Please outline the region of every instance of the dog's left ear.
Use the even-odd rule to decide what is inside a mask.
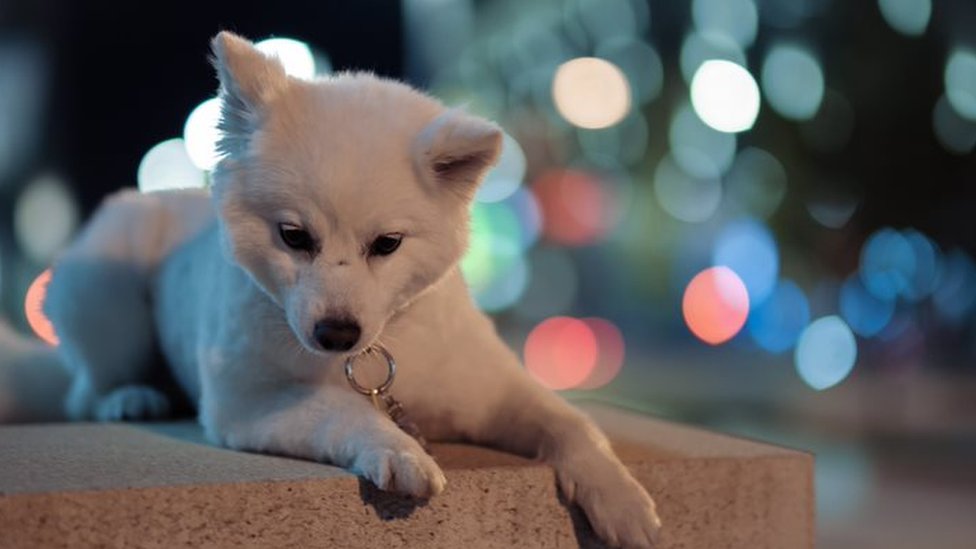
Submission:
[[[488,169],[498,161],[502,144],[502,131],[494,124],[456,109],[449,109],[436,118],[417,136],[414,147],[414,157],[418,170],[437,184],[443,186],[467,199],[473,198],[477,186]]]
[[[265,114],[267,105],[286,88],[288,81],[283,65],[277,58],[264,55],[249,41],[228,31],[222,31],[212,40],[213,62],[221,85],[220,94],[222,101],[221,119],[219,125],[221,133],[218,148],[222,154],[234,156],[244,152],[253,134],[259,126]]]

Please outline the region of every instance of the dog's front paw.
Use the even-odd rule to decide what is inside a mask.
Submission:
[[[380,489],[420,498],[428,498],[442,492],[446,485],[446,478],[434,460],[419,447],[413,448],[406,446],[399,448],[377,447],[363,451],[354,461],[352,467],[354,471],[372,482]]]
[[[97,421],[154,420],[169,417],[170,409],[170,403],[168,398],[159,391],[151,387],[139,385],[128,385],[116,389],[96,402],[95,415]]]
[[[628,548],[653,548],[658,541],[661,525],[654,502],[644,489],[616,459],[609,460],[599,459],[601,463],[588,465],[577,463],[563,467],[556,466],[561,489],[566,497],[576,501],[586,514],[595,533],[610,545]]]

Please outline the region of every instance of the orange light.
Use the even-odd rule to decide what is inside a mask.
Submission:
[[[43,312],[43,305],[48,285],[52,275],[51,269],[46,269],[31,284],[27,291],[25,299],[25,314],[31,328],[38,337],[50,345],[55,346],[59,343],[52,324]]]
[[[594,333],[585,321],[569,317],[553,317],[542,322],[531,331],[526,341],[524,349],[524,357],[527,370],[544,385],[552,389],[560,390],[576,387],[590,375],[597,363],[597,340]]]
[[[553,170],[542,174],[532,185],[532,190],[541,206],[543,221],[543,233],[549,239],[561,244],[578,246],[594,243],[606,235],[610,228],[611,198],[598,179],[587,173],[571,170]]]
[[[709,344],[716,345],[726,342],[735,336],[745,324],[749,311],[749,297],[744,283],[736,273],[727,267],[718,266],[705,269],[693,278],[685,290],[682,306],[684,318],[689,328],[696,337]]]
[[[587,318],[583,320],[594,334],[597,343],[598,355],[595,366],[583,382],[578,385],[577,389],[595,389],[606,385],[617,376],[623,365],[625,353],[625,347],[624,340],[620,331],[612,322],[599,318]]]

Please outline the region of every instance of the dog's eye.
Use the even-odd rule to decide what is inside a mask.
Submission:
[[[283,223],[278,225],[280,235],[283,241],[288,247],[298,251],[313,252],[315,248],[315,242],[311,235],[305,230],[297,226]]]
[[[384,256],[392,254],[400,246],[403,236],[402,234],[396,233],[387,234],[379,236],[370,244],[369,253],[370,256]]]

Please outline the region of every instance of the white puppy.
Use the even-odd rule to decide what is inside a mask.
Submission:
[[[209,439],[226,447],[330,462],[357,472],[381,488],[424,498],[444,490],[445,475],[420,445],[346,382],[343,362],[380,342],[401,365],[392,392],[430,440],[468,440],[543,459],[554,467],[563,493],[582,507],[597,533],[612,544],[650,547],[660,525],[651,499],[614,455],[605,438],[589,419],[532,380],[471,300],[458,266],[468,238],[469,205],[482,177],[499,155],[501,132],[493,124],[452,109],[404,85],[365,74],[346,74],[310,81],[288,77],[277,59],[264,56],[245,40],[224,31],[212,42],[223,102],[220,148],[224,156],[214,172],[212,192],[122,193],[108,200],[55,267],[45,308],[61,340],[59,352],[73,379],[64,407],[72,419],[116,420],[165,417],[173,403],[153,380],[159,377],[153,358],[160,350],[172,375],[195,405]]]

